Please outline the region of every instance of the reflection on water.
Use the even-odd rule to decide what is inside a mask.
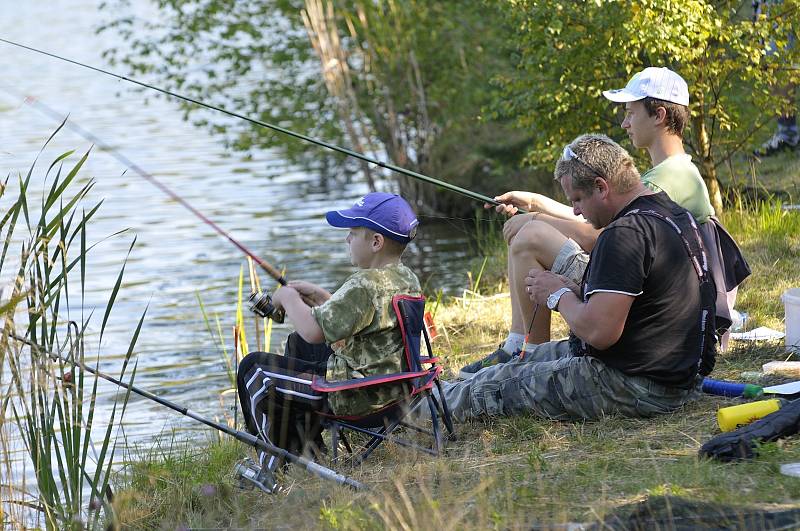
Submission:
[[[287,273],[287,278],[309,280],[333,291],[351,271],[344,239],[346,232],[327,227],[323,217],[326,210],[346,207],[367,190],[360,184],[322,184],[318,178],[284,164],[273,151],[256,151],[247,156],[227,150],[220,140],[185,123],[174,103],[152,98],[143,106],[143,94],[114,79],[43,56],[0,44],[0,122],[4,139],[0,151],[0,168],[7,174],[25,173],[56,124],[2,90],[4,86],[40,99],[133,160],[254,251]],[[136,351],[140,361],[135,384],[212,418],[223,415],[218,394],[230,385],[215,340],[208,334],[197,300],[199,296],[210,314],[219,316],[227,344],[232,344],[237,281],[243,258],[240,252],[168,197],[125,168],[105,152],[93,152],[81,174],[82,183],[91,177],[97,181],[89,197],[90,203],[105,201],[88,232],[94,242],[125,228],[127,232],[99,244],[91,253],[85,308],[79,308],[73,292],[72,306],[63,319],[76,319],[96,311],[90,329],[93,334],[91,356],[99,356],[101,370],[114,374],[120,365],[139,316],[149,307]],[[100,21],[92,0],[60,0],[53,2],[17,2],[0,17],[0,36],[92,64],[105,66],[100,56],[112,35],[95,36],[93,29]],[[467,225],[453,220],[436,223],[423,219],[419,237],[410,247],[406,260],[433,288],[456,289],[465,287],[470,251]],[[195,428],[193,424],[152,402],[133,396],[125,418],[125,445],[144,443],[165,430]],[[74,132],[63,130],[44,152],[30,189],[42,190],[44,170],[57,155],[76,148],[72,163],[91,146]],[[100,346],[97,342],[103,309],[134,235],[138,242],[126,265],[124,281]],[[100,418],[106,417],[119,390],[107,383],[100,386]],[[286,336],[287,330],[283,325],[274,331],[273,346]],[[265,287],[271,285],[270,279],[261,278]]]

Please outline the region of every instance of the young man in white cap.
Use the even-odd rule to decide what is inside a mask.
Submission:
[[[688,86],[681,76],[667,68],[649,67],[634,76],[623,89],[603,91],[603,95],[614,103],[625,103],[625,117],[622,123],[634,147],[648,150],[653,167],[642,175],[642,181],[652,190],[666,192],[672,200],[689,210],[702,225],[715,213],[710,201],[708,191],[697,168],[684,150],[682,136],[689,119],[689,97]]]
[[[738,286],[750,273],[750,269],[737,244],[714,216],[707,189],[697,168],[683,148],[682,134],[689,117],[689,99],[688,86],[681,76],[666,68],[650,67],[635,75],[623,89],[603,91],[603,95],[614,103],[625,103],[625,116],[622,125],[635,147],[647,149],[654,166],[642,175],[642,181],[652,190],[666,192],[671,199],[691,212],[700,224],[700,228],[717,291],[717,328],[722,332],[730,326]],[[727,349],[727,333],[722,338],[722,348]]]
[[[512,215],[521,207],[530,213],[512,217],[504,227],[504,236],[508,245],[508,266],[512,308],[512,324],[507,338],[494,353],[463,368],[460,373],[461,378],[469,378],[484,367],[509,361],[522,347],[550,340],[550,309],[530,304],[524,291],[524,278],[531,271],[548,270],[566,277],[576,284],[580,284],[591,251],[599,233],[566,206],[539,194],[513,191],[494,198],[505,204],[495,207],[497,211]],[[682,134],[689,118],[689,96],[687,84],[678,74],[666,68],[649,67],[636,74],[623,89],[607,91],[603,95],[615,102],[625,103],[626,115],[622,124],[635,147],[647,149],[654,166],[642,175],[642,183],[655,192],[663,191],[674,201],[691,212],[703,226],[714,214],[705,183],[683,147]],[[724,251],[712,252],[712,259],[716,264],[714,277],[719,291],[718,315],[723,321],[729,317],[728,302],[725,293],[733,289],[749,274],[749,270],[736,245],[723,229],[718,235],[716,227],[710,234],[708,227],[703,230],[706,241],[725,239]],[[721,265],[723,253],[730,257],[724,270]],[[569,158],[566,152],[562,158]]]

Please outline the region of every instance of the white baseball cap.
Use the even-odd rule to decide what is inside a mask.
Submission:
[[[614,102],[621,103],[636,101],[649,97],[687,106],[689,105],[688,85],[680,75],[665,67],[648,67],[631,78],[625,88],[621,89],[603,91],[603,95],[608,99]]]

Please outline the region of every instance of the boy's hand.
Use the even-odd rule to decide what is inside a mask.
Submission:
[[[322,288],[314,284],[303,281],[290,281],[287,285],[296,291],[304,302],[310,306],[318,306],[322,304],[330,298],[331,294]]]
[[[273,294],[272,297],[272,303],[276,311],[284,311],[287,300],[291,297],[300,297],[298,292],[290,286],[279,287]]]
[[[273,305],[278,309],[284,311],[286,315],[291,321],[299,335],[306,341],[310,343],[321,343],[325,340],[323,331],[313,316],[308,304],[304,302],[301,294],[293,285],[288,285],[278,289],[273,295]]]

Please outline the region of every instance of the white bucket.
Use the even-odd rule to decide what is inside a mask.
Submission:
[[[786,349],[791,351],[800,352],[800,288],[793,288],[786,291],[782,296],[785,307],[785,341]]]

